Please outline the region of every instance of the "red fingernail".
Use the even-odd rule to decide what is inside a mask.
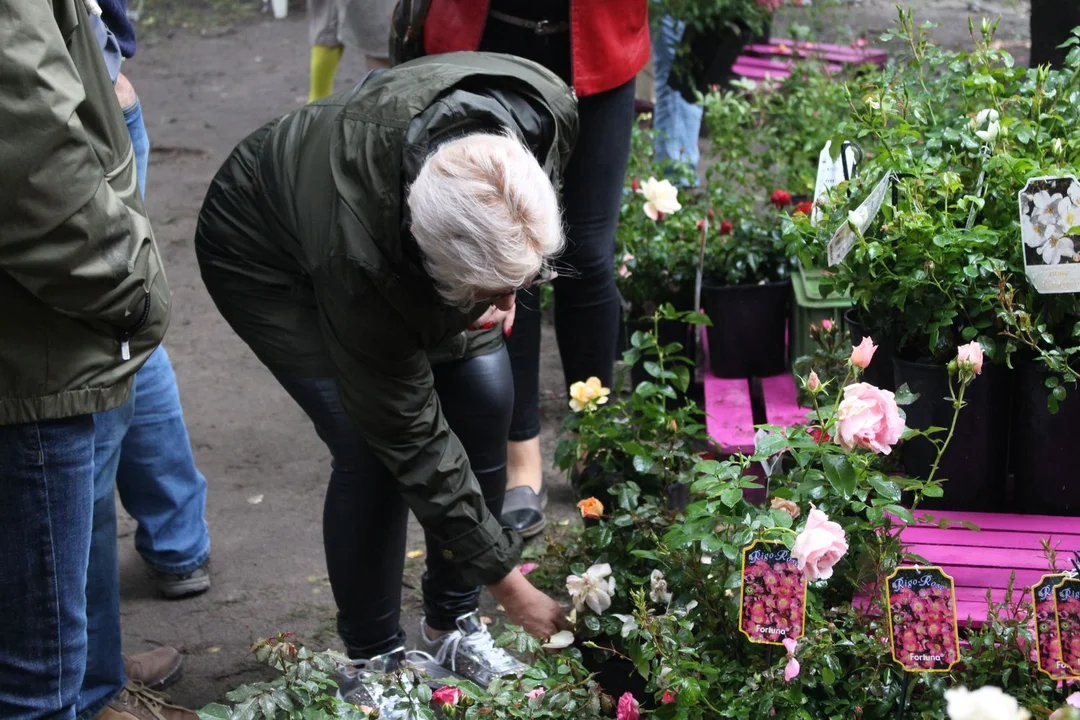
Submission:
[[[512,327],[505,329],[505,336],[507,337],[511,336],[512,332]]]
[[[481,329],[486,330],[487,330],[491,329],[495,327],[495,323],[493,322],[489,322],[481,326]]]

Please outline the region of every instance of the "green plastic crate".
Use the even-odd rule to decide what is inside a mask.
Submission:
[[[827,318],[838,324],[842,331],[846,326],[844,312],[853,305],[853,300],[845,295],[830,294],[827,298],[822,296],[819,286],[824,274],[824,270],[814,269],[807,270],[800,266],[792,277],[793,298],[789,340],[790,356],[792,360],[811,353],[814,348],[814,343],[810,336],[810,324],[820,325],[821,321]]]

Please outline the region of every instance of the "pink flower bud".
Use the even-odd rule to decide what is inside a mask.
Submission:
[[[868,336],[863,338],[859,345],[854,347],[850,357],[851,364],[862,369],[866,369],[869,365],[877,348],[873,342],[871,337]]]
[[[812,370],[806,382],[806,388],[812,392],[817,392],[821,387],[821,383],[819,378],[815,371]]]

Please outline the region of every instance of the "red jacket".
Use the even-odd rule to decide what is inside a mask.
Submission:
[[[618,87],[633,79],[649,60],[648,0],[570,0],[572,60],[572,74],[575,91],[580,96],[591,95]],[[424,30],[425,51],[429,54],[476,50],[479,46],[487,17],[490,0],[432,0]]]

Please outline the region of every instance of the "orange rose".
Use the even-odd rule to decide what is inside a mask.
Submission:
[[[577,505],[583,518],[590,519],[600,519],[603,513],[604,509],[603,503],[594,497],[590,497],[581,501]]]
[[[781,509],[788,513],[793,520],[799,517],[800,513],[800,510],[797,504],[790,500],[777,497],[773,497],[769,506],[774,509]]]

